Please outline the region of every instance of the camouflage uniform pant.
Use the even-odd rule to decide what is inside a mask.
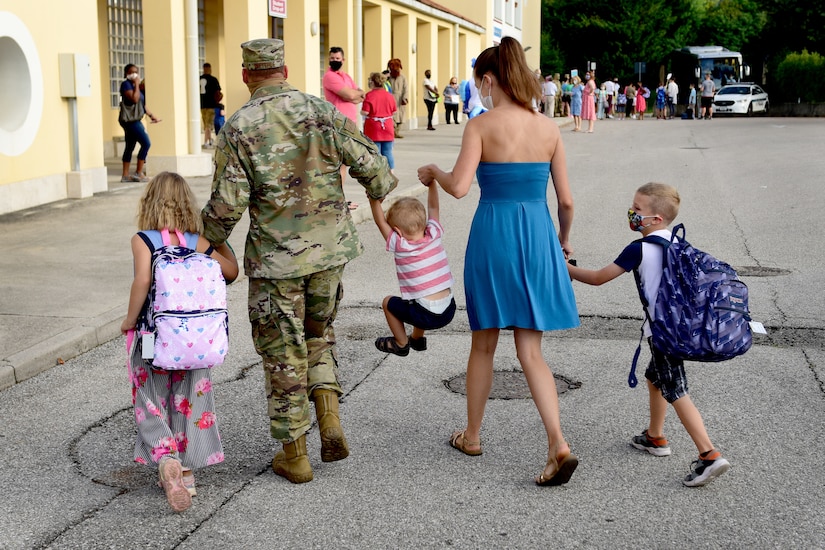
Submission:
[[[249,279],[249,314],[254,345],[263,362],[271,436],[282,442],[290,442],[305,434],[311,427],[310,393],[316,389],[327,389],[342,394],[337,374],[337,358],[333,325],[343,290],[341,282],[344,265],[294,279]]]

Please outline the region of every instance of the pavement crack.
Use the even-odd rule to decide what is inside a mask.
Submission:
[[[805,349],[803,349],[802,352],[804,358],[809,369],[812,373],[815,380],[819,386],[821,394],[825,395],[825,381],[820,377],[815,364]]]

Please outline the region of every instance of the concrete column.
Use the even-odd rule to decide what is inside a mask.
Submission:
[[[363,89],[367,90],[366,82],[371,72],[381,72],[386,69],[387,63],[391,58],[392,46],[390,9],[385,6],[370,6],[364,8],[364,25],[365,29],[364,38],[364,61],[363,65],[364,83]]]
[[[324,97],[321,85],[322,71],[326,65],[319,67],[320,51],[320,12],[318,0],[304,0],[306,1],[289,3],[288,16],[284,23],[285,61],[288,68],[288,82],[296,88],[319,97]]]
[[[201,154],[189,155],[188,142],[188,86],[199,84],[187,82],[186,35],[180,30],[186,28],[183,2],[169,2],[165,0],[143,0],[143,20],[146,92],[146,104],[149,111],[162,120],[159,124],[150,124],[145,120],[152,144],[147,161],[147,171],[150,176],[165,170],[177,172],[185,176],[208,175],[211,171],[211,156]]]
[[[443,26],[439,25],[437,28],[437,38],[438,42],[437,55],[437,69],[433,69],[433,76],[438,79],[435,81],[438,86],[440,93],[449,81],[450,77],[455,75],[454,61],[455,55],[454,30],[452,26]]]
[[[411,88],[415,93],[413,104],[416,106],[418,123],[422,126],[426,125],[427,110],[424,100],[423,83],[425,70],[430,69],[432,74],[431,79],[437,86],[439,77],[438,56],[437,27],[428,21],[418,20],[416,27],[416,35],[417,63],[411,84]],[[436,109],[433,121],[434,127],[438,122],[438,109]]]
[[[328,47],[340,47],[344,49],[345,62],[344,60],[343,70],[355,79],[355,68],[356,70],[355,57],[356,53],[354,41],[354,8],[352,0],[328,0],[328,19],[329,23],[327,33]],[[356,85],[363,87],[363,83],[356,82]]]
[[[247,102],[250,96],[248,89],[242,80],[242,55],[241,44],[252,39],[270,37],[270,19],[268,12],[267,3],[256,0],[233,0],[223,3],[223,13],[225,44],[225,52],[224,56],[226,67],[222,67],[221,73],[223,77],[221,83],[224,95],[224,103],[228,116]],[[290,2],[290,10],[294,9],[293,5],[301,4],[297,2]]]
[[[392,46],[391,57],[400,59],[402,64],[402,71],[407,80],[409,92],[409,101],[406,107],[405,119],[402,128],[417,129],[416,112],[417,114],[416,100],[418,96],[414,87],[415,79],[415,61],[417,56],[412,51],[412,46],[415,40],[415,19],[405,14],[391,15],[392,35]]]

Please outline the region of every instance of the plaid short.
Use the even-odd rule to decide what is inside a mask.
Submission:
[[[657,388],[660,390],[667,402],[671,404],[680,398],[688,395],[688,386],[683,361],[674,357],[666,355],[654,348],[652,344],[652,339],[648,337],[648,342],[652,355],[651,360],[645,373],[645,377]]]

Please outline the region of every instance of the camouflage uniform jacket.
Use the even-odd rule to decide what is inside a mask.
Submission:
[[[390,172],[387,162],[375,145],[359,131],[353,122],[324,100],[302,92],[281,81],[259,87],[247,103],[230,117],[218,135],[214,159],[215,167],[211,198],[203,210],[204,236],[215,245],[225,241],[245,210],[249,208],[250,224],[245,247],[245,273],[251,278],[287,279],[300,277],[341,265],[360,255],[363,249],[345,199],[339,170],[342,163],[350,167],[350,175],[357,179],[371,198],[384,198],[397,184],[397,180]]]

